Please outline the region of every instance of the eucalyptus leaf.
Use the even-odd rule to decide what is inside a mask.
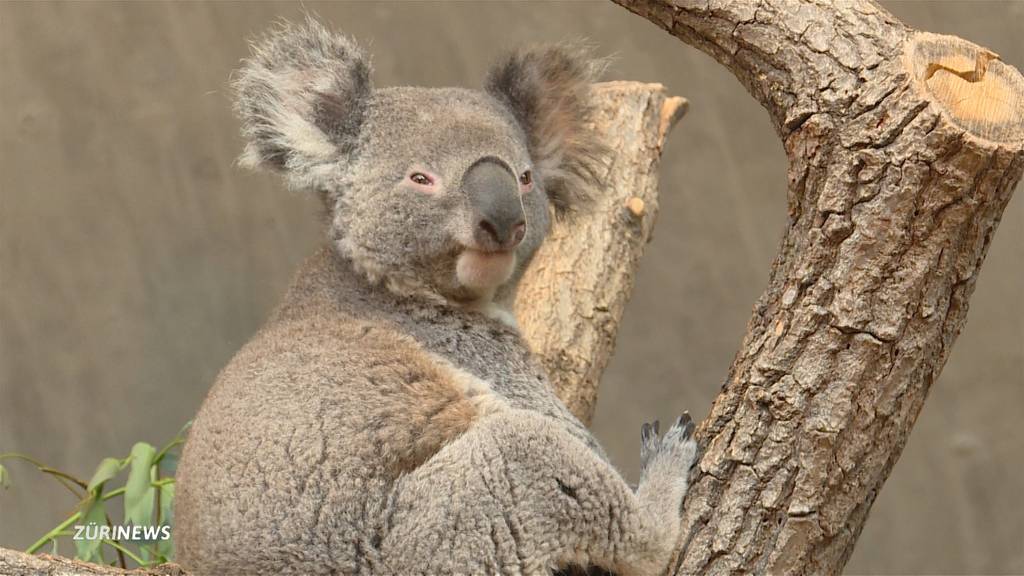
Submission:
[[[6,468],[0,463],[0,485],[3,489],[7,489],[11,484],[10,477],[8,472]]]
[[[180,456],[178,452],[174,451],[170,451],[164,455],[159,464],[160,471],[163,476],[174,476],[176,473],[178,463]]]
[[[87,490],[91,492],[101,487],[105,482],[115,477],[123,468],[122,462],[118,459],[109,457],[103,460],[97,468],[88,484]]]
[[[99,552],[102,542],[97,532],[99,526],[106,525],[106,514],[103,499],[91,496],[83,503],[85,507],[80,522],[86,528],[81,531],[82,538],[74,540],[77,552],[76,557],[81,560],[92,561],[99,558]],[[91,539],[86,539],[87,534],[93,536]]]
[[[173,562],[173,536],[165,540],[160,540],[157,544],[157,556],[161,563]]]
[[[175,487],[174,483],[160,485],[160,526],[171,526],[173,521],[173,501],[175,493]],[[159,555],[167,559],[167,561],[171,560],[173,556],[173,537],[163,540],[158,540],[157,545],[157,550]]]
[[[125,517],[125,523],[144,527],[150,525],[152,521],[155,495],[155,488],[151,486],[152,466],[156,451],[152,445],[144,442],[139,442],[134,445],[131,452],[129,475],[125,487],[124,501]]]
[[[169,483],[160,485],[160,525],[171,525],[173,520],[173,501],[175,494],[175,483]]]

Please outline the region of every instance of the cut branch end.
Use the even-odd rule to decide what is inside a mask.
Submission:
[[[907,66],[918,88],[925,97],[934,102],[956,125],[975,137],[996,143],[1020,146],[1024,139],[1024,79],[1014,67],[1004,64],[994,52],[957,37],[919,32],[908,40],[905,54]]]

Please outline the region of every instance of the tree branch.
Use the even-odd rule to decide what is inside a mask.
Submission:
[[[116,567],[90,563],[59,556],[46,554],[32,555],[12,550],[0,548],[0,574],[7,576],[163,576],[188,576],[181,568],[173,564],[166,564],[145,569],[127,570]]]
[[[543,363],[562,401],[583,421],[589,423],[596,405],[598,381],[611,355],[618,326],[633,287],[634,276],[653,229],[658,208],[657,187],[660,152],[670,129],[686,111],[687,103],[683,98],[667,96],[662,85],[615,82],[597,85],[598,113],[594,129],[614,151],[604,179],[604,187],[593,207],[569,222],[557,223],[527,271],[517,294],[516,313],[523,334]]]
[[[838,573],[848,559],[874,499],[901,452],[931,384],[938,375],[965,320],[968,301],[993,233],[1024,167],[1024,81],[1017,70],[998,61],[990,51],[955,37],[913,32],[873,2],[824,2],[615,0],[725,64],[767,109],[789,155],[789,224],[764,295],[760,298],[722,391],[697,434],[706,449],[686,502],[676,572],[680,574],[729,572]]]

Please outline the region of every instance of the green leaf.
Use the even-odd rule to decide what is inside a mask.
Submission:
[[[173,510],[172,506],[175,493],[175,485],[171,483],[160,485],[160,526],[171,526],[173,521]],[[165,540],[157,540],[157,550],[160,556],[165,558],[165,562],[173,558],[173,536]]]
[[[175,483],[169,483],[160,485],[160,524],[165,525],[171,525],[173,520],[173,501],[175,493]]]
[[[8,489],[11,484],[10,477],[8,472],[6,468],[0,463],[0,485],[4,490]]]
[[[91,492],[101,488],[103,484],[107,481],[115,477],[123,468],[122,462],[118,459],[110,457],[103,460],[97,468],[88,484],[87,490]]]
[[[162,475],[167,476],[174,476],[176,473],[178,463],[180,456],[177,452],[172,451],[165,454],[164,457],[160,460],[159,467]]]
[[[98,527],[106,524],[106,514],[103,500],[91,495],[87,500],[83,501],[85,508],[80,523],[86,527],[82,532],[82,539],[74,540],[77,552],[76,557],[81,560],[92,561],[99,556],[99,552],[102,541],[97,532]],[[86,539],[85,535],[92,535],[92,539]]]
[[[150,485],[152,472],[152,465],[156,452],[153,446],[144,442],[139,442],[133,446],[130,458],[130,469],[124,497],[125,523],[137,526],[148,526],[152,522],[155,494],[155,488]]]

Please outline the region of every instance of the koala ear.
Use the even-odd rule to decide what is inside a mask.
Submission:
[[[539,180],[559,213],[565,213],[588,200],[587,192],[599,183],[600,171],[607,157],[608,149],[587,126],[594,114],[590,87],[603,70],[605,63],[590,57],[589,50],[579,45],[551,45],[520,50],[505,57],[492,67],[486,82],[486,90],[509,108],[527,135],[529,149]]]
[[[341,35],[332,33],[310,16],[300,25],[283,21],[251,44],[251,57],[243,62],[233,83],[236,101],[235,108],[242,122],[242,133],[248,142],[239,163],[248,167],[266,167],[287,173],[290,185],[299,188],[317,185],[316,171],[327,163],[335,163],[354,148],[372,90],[370,78],[371,68],[367,58],[353,41]]]

